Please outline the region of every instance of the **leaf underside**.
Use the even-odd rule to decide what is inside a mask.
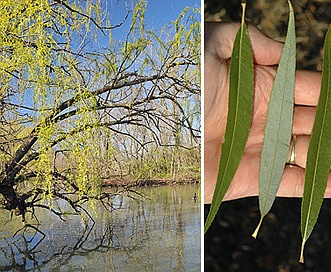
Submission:
[[[296,52],[296,41],[295,30],[294,13],[290,2],[288,1],[290,10],[289,15],[288,29],[281,57],[275,78],[269,103],[262,151],[259,176],[259,204],[261,219],[258,226],[252,236],[256,238],[260,226],[265,215],[268,213],[272,206],[279,187],[289,150],[292,129],[293,117],[293,104],[295,80]]]
[[[305,244],[311,233],[316,223],[323,200],[331,165],[331,110],[331,23],[330,25],[325,38],[324,49],[324,59],[322,77],[321,90],[311,137],[308,150],[306,166],[304,190],[301,209],[301,228],[302,242],[300,258],[300,262],[304,261],[303,256],[303,252]]]
[[[252,50],[244,20],[242,20],[241,26],[237,33],[233,48],[230,67],[230,83],[228,107],[228,113],[226,129],[224,141],[222,148],[217,180],[211,206],[208,216],[205,223],[205,232],[207,231],[213,220],[221,204],[223,198],[238,167],[244,151],[249,132],[252,115],[252,105],[254,85],[254,71]],[[243,4],[243,19],[245,6]]]

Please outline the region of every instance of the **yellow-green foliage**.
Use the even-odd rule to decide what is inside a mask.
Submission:
[[[101,164],[100,158],[102,157],[101,152],[100,144],[97,138],[97,131],[93,128],[86,128],[84,131],[76,135],[71,142],[71,137],[64,144],[68,151],[67,153],[69,168],[70,166],[72,170],[70,178],[80,190],[80,195],[91,195],[96,196],[100,193],[102,180],[100,176],[102,175],[100,170]]]
[[[37,182],[38,186],[46,190],[45,196],[52,197],[53,181],[52,170],[53,172],[52,163],[53,152],[51,146],[52,140],[52,136],[54,132],[54,126],[50,124],[46,124],[44,120],[42,120],[42,123],[38,132],[39,141],[38,142],[40,155],[39,156],[35,167],[37,174]]]
[[[77,57],[70,52],[71,35],[80,31],[89,31],[91,21],[87,18],[83,17],[76,21],[78,13],[73,13],[58,4],[58,12],[54,13],[47,0],[9,0],[0,2],[0,77],[1,81],[0,88],[0,97],[6,96],[11,90],[10,86],[16,85],[15,92],[23,94],[28,92],[28,96],[33,97],[34,107],[38,110],[34,120],[34,125],[38,128],[35,133],[38,138],[35,148],[39,153],[38,159],[33,163],[33,168],[37,173],[37,186],[44,188],[50,196],[54,186],[54,182],[52,174],[54,169],[53,160],[55,151],[52,147],[57,138],[76,129],[84,132],[72,133],[73,148],[71,157],[77,161],[77,165],[75,180],[84,194],[89,190],[96,192],[96,186],[88,184],[88,178],[92,178],[93,166],[90,154],[96,154],[92,149],[93,139],[93,131],[86,124],[98,124],[97,116],[93,109],[97,101],[89,95],[87,88],[83,83],[81,75],[77,68],[78,64]],[[74,96],[76,97],[75,105],[77,113],[75,118],[68,118],[65,122],[59,123],[49,119],[50,108]],[[92,14],[101,15],[99,4],[93,4],[87,0],[84,13],[89,16]],[[67,42],[66,46],[61,46],[57,43],[54,33],[49,29],[54,21],[62,33],[61,42]],[[10,156],[1,153],[1,159],[10,160]],[[80,12],[80,7],[73,4],[72,8]],[[20,145],[19,141],[13,148],[13,153]],[[67,23],[70,16],[72,24]],[[67,50],[58,50],[64,48]]]
[[[25,76],[28,75],[26,79],[34,80],[38,87],[43,87],[46,79],[45,73],[46,65],[49,64],[49,49],[46,45],[50,37],[45,31],[45,27],[49,26],[48,22],[50,9],[48,1],[44,0],[34,1],[22,0],[16,1],[1,1],[0,10],[0,44],[1,48],[0,61],[0,68],[1,78],[9,83],[12,73],[18,72]],[[25,91],[21,89],[16,91]],[[6,89],[1,91],[6,91]]]
[[[131,30],[131,34],[133,38],[138,36],[138,37],[142,35],[144,33],[145,25],[145,13],[147,6],[147,1],[139,0],[134,9],[132,17]]]
[[[69,189],[78,188],[81,196],[91,195],[96,196],[100,193],[102,178],[114,176],[112,165],[115,153],[107,124],[101,123],[123,122],[123,127],[114,127],[114,131],[123,129],[123,134],[129,134],[140,130],[139,125],[131,131],[129,121],[135,124],[141,123],[143,129],[149,116],[133,115],[140,111],[149,111],[159,117],[156,112],[165,109],[171,109],[171,114],[180,114],[166,99],[150,102],[146,97],[152,84],[158,84],[162,95],[162,90],[180,92],[176,88],[170,89],[173,82],[161,79],[121,88],[115,87],[98,97],[92,92],[101,88],[129,83],[137,79],[150,77],[156,74],[168,73],[174,78],[179,75],[179,80],[188,80],[179,87],[183,88],[195,81],[199,69],[186,68],[180,64],[185,58],[185,54],[190,53],[189,60],[199,62],[199,24],[190,19],[190,9],[185,9],[173,23],[173,28],[165,27],[160,35],[145,29],[145,13],[148,1],[138,1],[132,13],[130,30],[122,41],[114,40],[111,32],[100,27],[109,21],[98,0],[76,1],[66,1],[59,3],[43,0],[2,0],[0,6],[0,98],[9,97],[16,103],[20,99],[24,102],[9,110],[10,121],[20,124],[20,133],[14,135],[18,140],[10,148],[10,156],[0,152],[0,159],[8,162],[20,147],[23,138],[28,140],[34,137],[38,139],[26,156],[39,154],[25,167],[24,171],[36,172],[35,186],[44,189],[50,197],[54,189],[63,188],[63,184],[75,184]],[[154,164],[152,155],[138,162],[139,166],[138,173],[146,173],[150,175],[170,176],[171,160],[158,159]],[[100,41],[98,35],[109,35],[108,48],[100,50],[99,44],[91,50],[84,47]],[[69,179],[61,184],[53,175],[56,169]],[[109,107],[103,111],[95,112],[98,106],[97,99]],[[124,174],[129,171],[120,167],[129,163],[120,161],[115,167]],[[173,96],[179,103],[190,103],[182,98]],[[134,109],[135,100],[141,100]],[[178,141],[182,139],[178,129]],[[118,103],[117,108],[113,107],[112,103]],[[59,107],[69,101],[68,106]],[[60,157],[54,157],[59,150]],[[71,5],[69,10],[64,4]],[[183,104],[184,109],[190,107]],[[0,164],[0,172],[4,167]],[[27,107],[28,115],[24,114]],[[21,105],[25,107],[22,111]]]

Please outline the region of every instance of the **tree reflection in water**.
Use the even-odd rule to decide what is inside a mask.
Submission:
[[[63,222],[45,211],[39,215],[40,221],[39,229],[43,231],[44,235],[32,228],[25,228],[13,238],[12,231],[22,223],[18,220],[12,220],[4,226],[0,226],[0,270],[11,271],[50,271],[54,270],[73,271],[88,271],[92,269],[96,271],[129,271],[138,270],[151,271],[160,270],[167,271],[171,270],[182,271],[200,271],[200,201],[194,202],[192,198],[193,194],[199,190],[199,186],[177,186],[171,187],[147,188],[143,190],[148,196],[137,201],[126,197],[117,198],[115,204],[122,207],[114,212],[107,212],[100,206],[96,206],[93,217],[95,222],[87,216],[83,219],[69,214],[66,218],[67,222]],[[3,216],[0,212],[0,220],[4,222]]]

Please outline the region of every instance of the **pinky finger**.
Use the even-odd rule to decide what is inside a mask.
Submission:
[[[305,171],[302,167],[295,166],[290,165],[285,167],[285,170],[283,174],[280,186],[278,191],[277,196],[282,197],[302,197],[303,195],[304,183],[305,175]],[[325,193],[324,197],[326,198],[330,198],[331,196],[331,174],[329,174],[327,187]]]

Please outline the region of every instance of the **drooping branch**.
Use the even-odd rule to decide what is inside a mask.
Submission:
[[[150,152],[148,160],[154,160],[154,154],[166,152],[165,149],[157,150],[159,146],[185,147],[190,148],[199,144],[199,130],[194,113],[196,106],[191,104],[190,96],[199,97],[199,80],[195,77],[199,54],[185,47],[186,42],[179,44],[172,40],[172,32],[166,33],[166,39],[143,29],[139,35],[135,30],[139,25],[143,26],[143,21],[139,16],[125,37],[125,41],[116,41],[111,37],[107,48],[95,49],[88,47],[95,33],[89,31],[107,32],[112,26],[104,25],[98,14],[76,6],[65,0],[51,0],[49,9],[30,9],[27,17],[36,20],[36,29],[24,22],[19,31],[9,30],[13,25],[20,26],[22,20],[13,21],[4,32],[13,42],[5,46],[0,45],[0,51],[9,61],[2,62],[0,57],[0,72],[4,79],[5,91],[0,97],[1,108],[0,113],[0,157],[4,162],[0,161],[0,192],[4,197],[5,208],[24,217],[27,210],[38,208],[51,208],[41,202],[45,196],[52,196],[67,202],[73,210],[84,202],[94,198],[106,202],[108,196],[98,192],[95,186],[102,186],[93,178],[101,176],[113,177],[113,173],[129,170],[131,176],[134,171],[138,172],[134,178],[142,176],[135,160],[143,167],[144,156]],[[27,181],[32,184],[35,191],[26,192],[22,184]],[[55,160],[56,152],[60,149],[68,149]],[[24,53],[15,51],[16,47],[26,49]],[[114,27],[121,26],[128,17],[128,9],[124,21]],[[61,211],[49,210],[61,217]],[[43,13],[40,23],[36,18]],[[25,14],[24,7],[19,17]],[[87,20],[90,28],[84,26]],[[23,61],[10,61],[18,58]],[[9,133],[14,128],[16,133]]]
[[[126,14],[121,22],[113,26],[107,26],[101,25],[98,23],[97,23],[95,19],[88,15],[78,10],[73,8],[68,4],[66,2],[68,1],[60,0],[53,0],[54,2],[63,6],[69,10],[70,12],[78,14],[85,18],[89,20],[106,36],[106,34],[104,30],[108,30],[118,28],[122,26],[126,21],[128,17],[131,12],[126,5],[126,10],[127,10]]]
[[[22,166],[19,166],[21,161],[31,148],[38,140],[37,133],[38,130],[42,124],[40,123],[31,131],[30,136],[25,139],[22,145],[18,148],[13,157],[6,170],[0,173],[0,185],[10,185],[10,183],[13,179],[19,172],[22,168]],[[107,86],[88,93],[88,95],[86,98],[94,97],[114,89],[120,89],[126,87],[135,85],[154,80],[154,79],[159,78],[159,75],[153,75],[139,78],[130,82],[126,82],[115,84],[111,86]],[[55,107],[49,115],[45,120],[44,123],[52,122],[56,121],[56,122],[60,121],[64,119],[68,113],[62,115],[57,118],[57,115],[63,111],[64,111],[76,103],[79,99],[79,94]],[[69,111],[69,117],[76,114],[77,110],[75,110],[70,113]],[[128,107],[128,105],[123,104],[122,107]],[[143,103],[143,101],[135,103],[138,104]]]

